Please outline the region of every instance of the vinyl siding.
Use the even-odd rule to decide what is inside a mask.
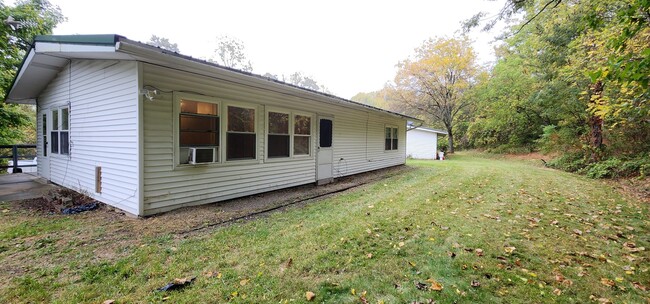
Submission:
[[[437,151],[437,133],[415,129],[407,132],[407,145],[406,150],[407,156],[417,159],[435,159]]]
[[[391,115],[321,102],[311,98],[306,98],[243,85],[148,64],[143,64],[143,85],[152,85],[160,90],[154,101],[145,101],[143,110],[144,120],[144,214],[152,214],[185,206],[214,202],[258,193],[315,182],[316,176],[316,150],[318,135],[317,119],[319,114],[333,117],[334,178],[350,175],[405,163],[405,120]],[[174,96],[173,92],[188,92],[209,96],[222,103],[243,103],[256,106],[257,148],[255,161],[229,162],[208,165],[180,166],[175,165],[174,120],[178,119],[173,112]],[[265,160],[265,140],[266,112],[268,108],[293,111],[303,114],[312,113],[311,156],[284,160]],[[384,151],[384,129],[386,125],[399,127],[399,149],[395,151]],[[225,119],[225,107],[221,106],[221,120]],[[222,130],[222,150],[225,141]]]
[[[38,99],[39,112],[48,113],[48,124],[52,122],[51,110],[69,105],[70,121],[70,155],[53,154],[49,150],[47,159],[39,162],[39,171],[47,176],[47,170],[42,166],[49,166],[49,180],[55,183],[84,193],[102,202],[116,207],[133,214],[140,214],[138,198],[138,182],[139,178],[138,165],[138,98],[137,63],[130,61],[82,60],[73,60],[70,65],[66,66],[40,95]],[[95,193],[95,166],[102,166],[102,193]],[[42,154],[42,121],[39,115],[37,132],[39,132],[38,152],[39,158]]]

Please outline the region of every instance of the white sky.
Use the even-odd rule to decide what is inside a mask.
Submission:
[[[460,27],[460,22],[480,11],[490,11],[492,16],[503,6],[504,0],[489,1],[485,0],[374,1],[336,0],[275,0],[179,1],[109,0],[49,0],[59,6],[68,20],[54,29],[54,34],[118,34],[137,41],[147,42],[153,34],[177,43],[182,54],[200,58],[210,58],[216,46],[216,37],[222,35],[238,38],[245,43],[247,56],[251,60],[254,73],[290,74],[299,71],[315,79],[337,96],[350,98],[357,93],[379,90],[395,76],[397,62],[413,54],[413,50],[429,37],[452,36]],[[492,61],[494,55],[490,43],[496,34],[475,33],[472,37],[481,62]]]

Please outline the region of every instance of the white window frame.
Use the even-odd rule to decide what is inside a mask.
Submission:
[[[223,121],[224,119],[223,106],[223,102],[217,98],[203,95],[178,92],[174,92],[173,95],[173,135],[174,167],[185,167],[206,166],[222,163],[224,154],[221,152],[224,150],[223,129],[224,125]],[[216,153],[217,153],[217,162],[198,164],[195,165],[182,163],[180,161],[182,156],[180,152],[181,149],[180,144],[180,102],[184,99],[201,102],[217,104],[217,108],[219,120],[219,140]]]
[[[264,154],[265,158],[265,162],[287,161],[288,160],[303,159],[312,158],[314,154],[313,136],[314,130],[314,114],[310,113],[280,108],[267,107],[265,113],[265,121],[264,125],[265,131],[264,135],[265,137],[265,149]],[[289,157],[269,157],[268,148],[269,150],[269,142],[268,138],[269,134],[269,112],[288,114],[289,116]],[[295,135],[295,115],[310,117],[310,135]],[[309,137],[309,154],[294,154],[294,137],[296,136]]]
[[[223,116],[222,123],[222,140],[223,148],[221,154],[222,158],[225,163],[241,164],[250,163],[257,163],[259,159],[259,125],[258,127],[259,119],[259,106],[255,104],[235,102],[228,102],[223,104],[222,109]],[[250,159],[241,159],[227,160],[227,153],[228,119],[229,121],[228,112],[228,108],[229,106],[247,109],[251,109],[255,110],[253,126],[254,124],[255,145],[254,158]]]
[[[383,138],[384,152],[391,152],[398,151],[399,149],[399,141],[400,136],[399,127],[395,125],[385,125],[383,131]],[[390,128],[391,130],[391,149],[386,149],[385,140],[387,139],[386,136],[386,129],[387,129]],[[395,139],[399,140],[398,141],[398,142],[397,146],[393,147],[393,140]],[[395,133],[394,133],[393,129],[395,129],[397,133],[397,138],[392,138]]]
[[[49,155],[56,155],[69,157],[71,153],[71,140],[70,136],[71,122],[70,108],[67,106],[63,106],[50,109],[49,122],[48,122],[50,129],[47,131],[51,134],[48,134],[47,139],[50,141],[48,145],[49,150]],[[62,133],[67,133],[68,142],[67,145],[67,153],[62,153]],[[52,145],[53,138],[52,133],[57,132],[57,152],[52,151],[53,143]],[[63,110],[67,110],[67,129],[63,129]],[[55,110],[56,112],[56,119],[57,125],[55,130],[54,126],[54,122]]]

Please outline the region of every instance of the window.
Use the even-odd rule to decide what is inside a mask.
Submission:
[[[56,154],[61,154],[68,155],[70,147],[69,140],[69,108],[62,108],[53,110],[52,111],[52,130],[50,134],[51,146],[51,153]],[[46,124],[45,117],[44,119],[43,119]],[[44,126],[44,132],[45,130],[45,124]]]
[[[285,112],[269,111],[267,116],[268,136],[267,158],[286,158],[294,156],[301,156],[310,155],[311,149],[311,116],[296,114],[289,112]]]
[[[179,141],[181,158],[179,163],[184,164],[188,163],[190,147],[211,147],[218,148],[214,151],[218,156],[220,121],[218,104],[209,102],[205,102],[188,99],[180,99],[179,127]],[[214,160],[219,160],[216,156]]]
[[[270,112],[268,114],[268,158],[289,157],[290,155],[290,145],[289,122],[290,115],[286,113]]]
[[[332,147],[332,120],[328,119],[320,119],[319,126],[320,133],[319,140],[319,147]]]
[[[398,128],[396,127],[386,127],[385,130],[385,150],[397,150],[398,148]]]
[[[294,137],[293,135],[294,144],[293,155],[310,155],[311,131],[311,117],[302,115],[295,115],[294,118]]]
[[[229,160],[255,159],[256,144],[255,121],[255,109],[235,106],[227,106],[227,113],[226,159]]]

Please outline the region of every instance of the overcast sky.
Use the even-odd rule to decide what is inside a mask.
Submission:
[[[460,27],[460,22],[480,11],[490,11],[492,16],[502,7],[504,0],[490,1],[486,0],[372,1],[337,0],[317,1],[304,0],[288,1],[251,0],[205,1],[186,0],[182,1],[101,0],[49,0],[59,6],[68,20],[54,30],[54,34],[118,34],[137,41],[148,42],[152,34],[170,39],[172,43],[177,43],[182,54],[205,59],[213,56],[217,36],[226,35],[240,39],[246,45],[246,52],[256,74],[270,73],[280,75],[298,71],[312,77],[337,96],[349,98],[359,92],[368,92],[381,89],[386,82],[394,78],[397,62],[413,54],[413,50],[429,37],[453,36]],[[496,33],[475,33],[472,37],[482,62],[493,61],[492,41]]]

